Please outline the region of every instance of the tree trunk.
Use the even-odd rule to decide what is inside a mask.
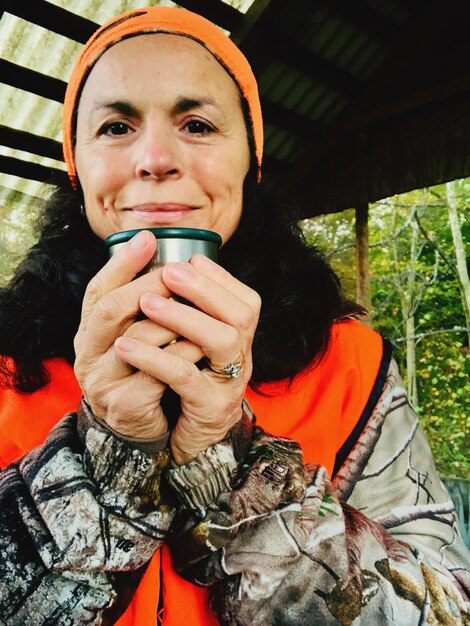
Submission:
[[[371,296],[368,252],[369,248],[368,210],[368,204],[364,204],[356,207],[356,220],[355,224],[356,240],[356,301],[371,313]]]
[[[392,265],[395,287],[399,295],[401,310],[401,327],[403,331],[402,339],[405,343],[406,349],[406,381],[407,393],[411,404],[417,409],[419,400],[417,384],[416,367],[415,312],[418,304],[419,294],[417,287],[417,273],[416,268],[419,255],[419,229],[418,224],[413,214],[409,223],[410,235],[406,243],[408,247],[404,255],[400,249],[398,238],[393,237],[390,247],[393,259]],[[397,205],[395,205],[394,217],[392,230],[396,231],[401,219]]]
[[[467,267],[465,250],[459,221],[455,190],[455,181],[446,183],[446,187],[448,210],[449,220],[452,233],[456,259],[457,271],[459,286],[461,292],[468,336],[468,342],[470,348],[470,281]]]
[[[410,249],[410,257],[407,284],[407,289],[403,299],[404,307],[403,311],[405,319],[406,345],[407,375],[407,391],[410,402],[414,407],[418,407],[418,394],[416,372],[415,333],[415,319],[414,321],[415,299],[416,266],[417,258],[417,248],[419,233],[418,226],[413,219],[411,226],[412,231]]]

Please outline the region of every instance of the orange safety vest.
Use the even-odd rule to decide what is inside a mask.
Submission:
[[[331,476],[344,459],[362,430],[379,395],[384,382],[390,355],[379,335],[358,321],[349,319],[334,324],[329,349],[318,366],[305,369],[290,383],[283,381],[261,385],[262,395],[248,388],[246,396],[256,416],[258,424],[273,435],[292,438],[302,445],[305,462],[325,465]],[[45,362],[51,377],[49,384],[31,394],[19,394],[9,390],[0,391],[0,467],[4,467],[44,441],[49,431],[63,415],[76,409],[81,396],[81,392],[70,365],[62,359],[54,358]],[[218,626],[219,622],[208,607],[208,592],[182,579],[173,569],[168,548],[164,546],[153,557],[128,608],[116,624],[120,626],[155,626],[159,596],[161,571],[164,611],[160,618],[163,626]]]

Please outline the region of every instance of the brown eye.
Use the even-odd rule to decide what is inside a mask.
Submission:
[[[99,135],[110,135],[115,136],[128,134],[132,130],[126,123],[122,122],[112,122],[104,125],[100,128]]]
[[[214,129],[208,124],[200,120],[190,120],[185,127],[187,131],[191,134],[205,134],[209,133],[214,132]]]

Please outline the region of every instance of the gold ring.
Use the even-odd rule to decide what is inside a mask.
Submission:
[[[212,363],[208,358],[207,363],[210,370],[218,377],[226,379],[238,378],[240,375],[245,363],[245,358],[243,352],[240,350],[237,358],[233,361],[225,365],[216,364]]]

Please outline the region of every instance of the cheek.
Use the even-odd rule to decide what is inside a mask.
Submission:
[[[234,196],[242,194],[243,184],[248,168],[248,161],[242,158],[240,154],[231,154],[222,156],[202,156],[194,161],[192,169],[193,176],[206,191],[210,196]]]
[[[77,153],[76,163],[77,175],[85,197],[87,198],[100,197],[109,193],[118,188],[122,183],[124,176],[123,165],[122,160],[116,162],[109,158],[105,158],[98,154],[92,153],[82,157]]]

